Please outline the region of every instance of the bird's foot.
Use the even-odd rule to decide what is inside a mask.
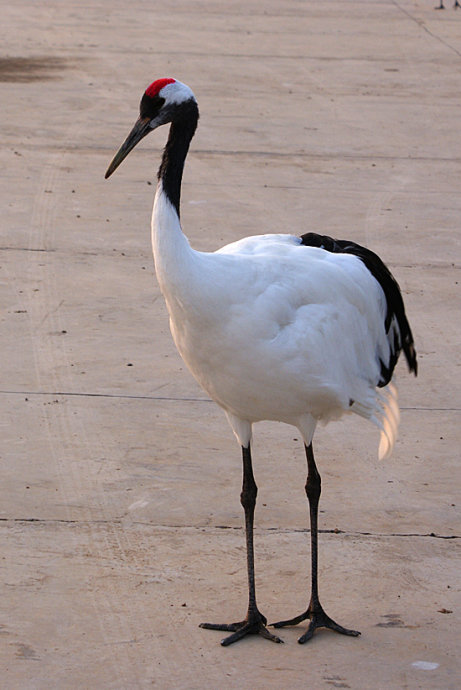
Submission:
[[[256,634],[277,643],[282,643],[283,640],[269,632],[266,627],[267,620],[256,608],[256,611],[249,611],[246,618],[242,621],[229,624],[222,624],[202,623],[199,627],[212,630],[228,631],[233,633],[221,641],[221,645],[227,646],[239,640],[249,634]]]
[[[309,625],[306,631],[298,640],[301,645],[311,639],[316,629],[323,627],[328,628],[342,634],[350,636],[359,636],[361,632],[344,628],[338,624],[327,615],[319,602],[315,606],[311,603],[306,611],[300,615],[288,620],[280,621],[271,625],[276,628],[295,625],[307,619],[311,619]]]

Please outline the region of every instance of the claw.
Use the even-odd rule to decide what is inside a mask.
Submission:
[[[283,640],[269,632],[266,627],[266,618],[258,611],[257,613],[248,615],[246,619],[240,622],[228,624],[201,623],[199,627],[206,629],[231,632],[233,633],[221,641],[221,646],[228,646],[249,634],[257,634],[276,643],[283,643]]]
[[[348,636],[358,636],[362,633],[351,629],[347,629],[337,623],[327,615],[319,602],[316,606],[310,605],[308,609],[303,613],[291,619],[278,622],[270,625],[276,628],[279,628],[287,626],[296,625],[306,619],[310,619],[309,625],[306,631],[298,640],[301,645],[308,641],[313,637],[314,631],[318,628],[324,627]]]

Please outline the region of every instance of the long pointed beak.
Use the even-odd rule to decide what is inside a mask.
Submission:
[[[129,153],[153,128],[150,126],[151,118],[139,118],[136,122],[127,138],[114,157],[105,174],[105,179],[107,179],[116,169]]]

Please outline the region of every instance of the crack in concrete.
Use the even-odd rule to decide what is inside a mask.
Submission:
[[[292,151],[286,151],[222,149],[194,149],[193,156],[240,156],[249,158],[258,157],[271,157],[279,159],[306,158],[315,160],[334,161],[340,160],[355,161],[381,160],[390,162],[397,161],[406,161],[426,163],[431,162],[453,163],[460,164],[461,160],[459,156],[452,157],[429,155],[398,155],[394,154],[342,152],[338,154],[334,153],[319,153],[304,150]],[[70,154],[74,153],[90,155],[113,154],[113,147],[94,146],[90,148],[79,145],[71,145],[66,148],[66,153]],[[62,146],[50,144],[44,145],[27,143],[21,146],[22,150],[43,152],[62,151]],[[160,149],[140,149],[137,155],[151,158],[153,153],[161,153]]]
[[[210,398],[162,396],[109,393],[100,393],[76,391],[57,391],[53,392],[47,391],[28,391],[6,390],[0,390],[0,395],[48,396],[110,398],[119,399],[148,400],[179,402],[191,402],[214,403]],[[461,411],[461,407],[432,407],[400,406],[400,410],[413,411],[428,411],[433,412],[437,411],[450,412],[457,412]]]
[[[57,250],[52,248],[51,249],[41,248],[18,247],[8,246],[0,246],[0,251],[14,251],[37,252],[43,252],[47,253],[54,252]]]
[[[93,520],[87,520],[52,518],[20,518],[0,517],[0,523],[29,524],[57,524],[82,526],[93,525],[99,525],[124,526],[121,518]],[[434,533],[419,533],[415,532],[399,533],[387,533],[343,530],[338,528],[318,529],[319,533],[349,536],[357,536],[385,538],[431,538],[447,540],[460,539],[461,535],[445,535]],[[174,525],[155,524],[141,521],[131,521],[135,525],[140,525],[163,530],[172,530],[187,529],[199,531],[227,530],[232,531],[243,531],[244,527],[240,526],[221,525],[207,526],[178,524]],[[258,527],[255,531],[282,534],[311,533],[308,528],[288,528],[270,527],[264,528]]]
[[[438,41],[447,48],[453,52],[458,56],[461,57],[461,52],[457,50],[454,46],[449,43],[444,39],[429,29],[425,24],[423,19],[420,19],[412,15],[408,10],[401,6],[397,0],[392,0],[393,4],[412,21],[414,22],[429,35],[433,38]]]
[[[128,394],[106,393],[82,392],[67,392],[59,391],[55,392],[39,391],[24,391],[0,390],[1,395],[49,396],[76,397],[112,398],[123,399],[157,400],[166,401],[191,402],[199,402],[212,403],[212,399],[207,399],[191,397],[182,397],[162,396],[142,395]]]

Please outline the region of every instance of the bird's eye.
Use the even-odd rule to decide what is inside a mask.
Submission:
[[[157,95],[153,97],[148,96],[145,92],[141,100],[140,107],[140,117],[152,119],[156,117],[161,109],[165,102],[165,99]]]

